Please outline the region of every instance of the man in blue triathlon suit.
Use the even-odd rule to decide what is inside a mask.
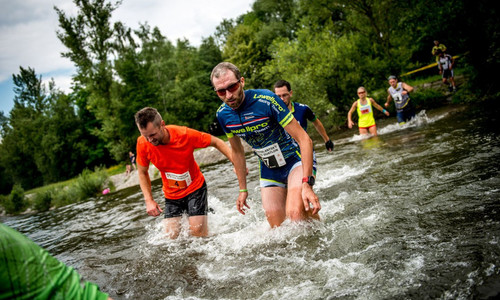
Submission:
[[[396,110],[397,118],[398,123],[401,125],[415,117],[415,109],[412,101],[410,100],[409,93],[413,91],[413,87],[403,82],[398,82],[397,77],[391,74],[388,78],[389,86],[387,100],[385,104],[386,109],[390,105],[390,101],[394,100]]]
[[[244,149],[240,139],[244,139],[259,157],[260,165],[260,180],[262,204],[268,221],[271,227],[277,227],[287,218],[294,222],[311,218],[319,219],[318,212],[321,208],[318,198],[312,188],[314,184],[313,167],[313,152],[312,141],[280,98],[270,91],[262,89],[243,91],[245,81],[236,65],[226,62],[216,65],[211,74],[211,82],[220,99],[224,102],[217,111],[217,118],[228,138],[232,149],[232,155],[240,190],[236,205],[238,211],[243,214],[249,206],[246,202],[248,195],[246,180],[246,163]]]
[[[293,114],[295,118],[303,128],[307,132],[307,122],[308,120],[312,122],[315,128],[324,140],[326,149],[331,152],[335,146],[328,136],[324,127],[320,120],[319,120],[309,106],[299,103],[290,101],[293,94],[290,83],[285,80],[278,80],[274,86],[274,91],[276,95],[280,97],[288,108]]]

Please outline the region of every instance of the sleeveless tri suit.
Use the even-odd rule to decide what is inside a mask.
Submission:
[[[403,94],[402,93],[404,90],[402,86],[402,82],[398,82],[396,88],[393,88],[391,85],[388,90],[388,91],[395,103],[396,110],[398,123],[403,123],[415,117],[415,112],[413,104],[410,100],[409,93]]]
[[[375,120],[373,114],[373,108],[371,102],[369,98],[366,99],[367,103],[365,105],[361,104],[361,99],[357,99],[358,126],[361,129],[367,129],[376,125]]]

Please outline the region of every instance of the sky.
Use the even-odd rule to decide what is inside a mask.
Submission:
[[[75,68],[69,59],[61,57],[61,53],[67,50],[57,37],[55,32],[59,31],[57,14],[54,9],[54,5],[64,11],[67,16],[76,16],[77,10],[72,0],[0,0],[0,110],[7,116],[12,108],[14,95],[12,78],[12,74],[19,74],[20,65],[24,68],[32,67],[45,83],[53,78],[58,88],[68,93],[71,83],[71,75],[75,73]],[[223,19],[235,18],[251,10],[251,6],[254,0],[239,0],[235,1],[221,0],[122,0],[121,4],[113,13],[113,22],[120,21],[130,28],[138,29],[140,24],[148,23],[152,27],[158,27],[161,33],[174,43],[178,39],[186,38],[194,46],[199,46],[202,39],[212,35],[217,27]]]

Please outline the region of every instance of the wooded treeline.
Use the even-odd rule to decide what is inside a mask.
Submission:
[[[196,48],[186,40],[169,41],[158,29],[142,24],[135,29],[125,27],[121,22],[111,23],[112,13],[120,4],[103,0],[74,0],[79,12],[73,17],[56,7],[60,28],[56,34],[68,50],[61,54],[72,61],[76,67],[71,93],[66,94],[58,89],[54,82],[45,87],[33,68],[21,66],[18,74],[14,74],[15,93],[14,106],[8,115],[0,112],[1,137],[0,152],[0,194],[8,193],[16,182],[26,189],[74,177],[86,168],[92,169],[96,166],[108,166],[126,160],[128,151],[134,151],[138,132],[133,119],[134,113],[145,105],[158,108],[167,123],[185,125],[208,132],[220,101],[211,87],[209,77],[212,68],[221,61],[230,61],[239,67],[246,80],[246,88],[272,88],[274,81],[284,78],[292,83],[295,99],[312,107],[329,130],[343,123],[358,86],[363,85],[369,90],[385,88],[388,74],[400,74],[433,62],[430,52],[435,38],[445,44],[452,55],[469,53],[460,60],[460,67],[466,67],[475,99],[487,95],[497,95],[499,88],[493,82],[499,63],[499,34],[495,3],[491,1],[456,1],[332,0],[255,0],[251,10],[235,19],[222,20],[216,31]]]

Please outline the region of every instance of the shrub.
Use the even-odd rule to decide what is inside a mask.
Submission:
[[[55,188],[51,190],[47,190],[39,193],[34,194],[32,201],[33,201],[33,206],[35,210],[40,211],[46,211],[50,209],[54,192],[55,192]]]
[[[4,205],[5,211],[10,214],[17,213],[19,213],[26,206],[24,194],[24,190],[21,186],[20,184],[15,184],[9,196],[5,198]]]
[[[414,101],[414,104],[419,108],[427,109],[439,107],[444,105],[447,101],[447,96],[441,92],[437,90],[433,89],[419,89],[411,94],[411,101]]]
[[[75,189],[76,187],[77,200],[84,200],[90,197],[96,196],[97,194],[101,192],[104,185],[108,178],[107,172],[103,169],[96,169],[94,173],[86,169],[78,177],[74,184]]]
[[[58,189],[55,190],[52,196],[52,204],[56,207],[61,207],[75,202],[79,200],[77,195],[78,193],[76,187],[72,185],[66,187]]]

